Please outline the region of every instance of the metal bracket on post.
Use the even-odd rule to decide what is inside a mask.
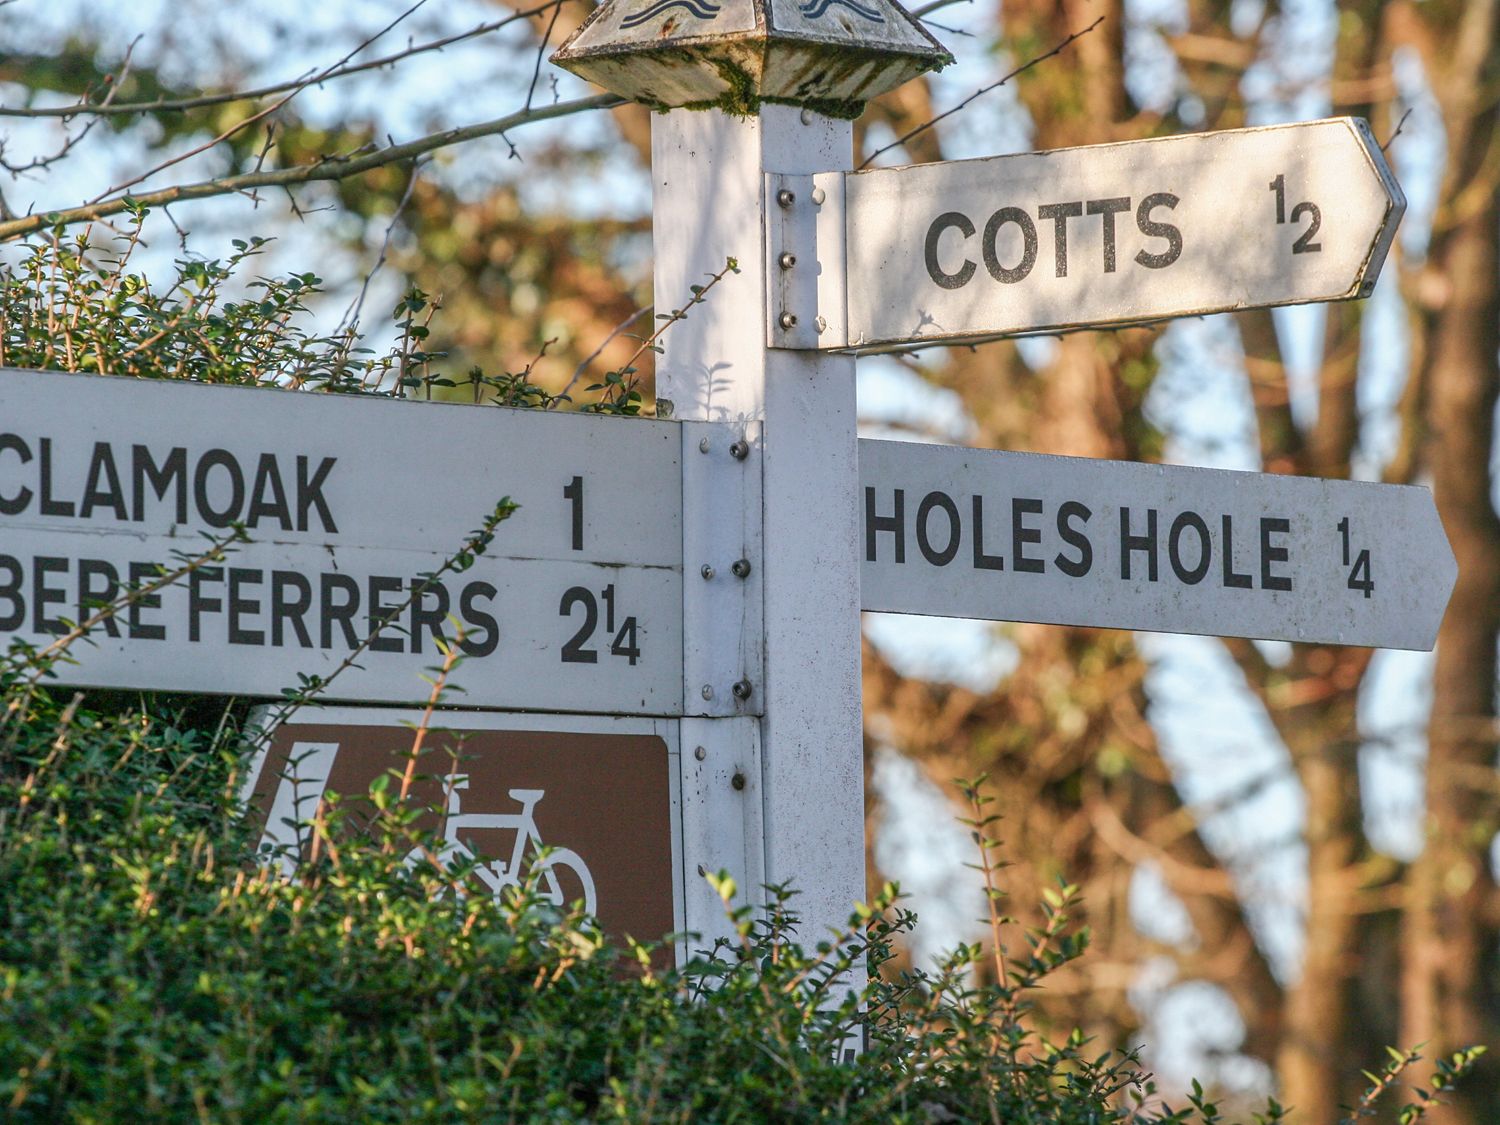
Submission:
[[[690,955],[699,948],[711,948],[716,937],[738,942],[723,903],[704,877],[722,871],[730,872],[740,887],[735,905],[764,903],[763,793],[759,721],[752,717],[737,719],[685,718],[681,720],[682,864],[685,928],[699,936],[699,942],[685,943],[682,952]]]
[[[765,713],[761,460],[763,456],[760,422],[723,423],[690,421],[682,423],[684,697],[686,714],[701,716],[759,716]]]
[[[845,175],[842,171],[800,175],[768,173],[765,178],[768,302],[767,346],[775,349],[826,350],[848,347],[846,274]]]

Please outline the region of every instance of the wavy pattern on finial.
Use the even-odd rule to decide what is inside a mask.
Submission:
[[[684,9],[696,18],[703,20],[713,20],[721,10],[721,5],[707,0],[661,0],[647,8],[632,14],[623,19],[620,25],[622,29],[630,29],[645,23],[667,11],[676,8]]]
[[[835,5],[847,8],[862,17],[873,22],[885,23],[884,16],[877,10],[860,3],[856,0],[809,0],[806,4],[801,5],[799,9],[807,20],[816,20],[825,15],[829,8]]]

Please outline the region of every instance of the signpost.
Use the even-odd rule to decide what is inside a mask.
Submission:
[[[1425,488],[969,449],[914,443],[862,440],[860,464],[864,524],[861,587],[864,610],[1430,650],[1458,572],[1430,494]]]
[[[393,619],[331,683],[322,698],[392,702],[426,700],[425,670],[443,662],[436,641],[462,636],[466,660],[452,677],[468,705],[672,715],[682,710],[680,426],[595,417],[48,373],[4,371],[0,373],[0,633],[44,646],[101,602],[197,556],[238,522],[251,540],[101,625],[56,670],[63,684],[277,696],[303,673],[328,677],[389,617]],[[508,494],[520,507],[472,567],[427,581]]]
[[[821,271],[789,269],[782,302],[769,318],[768,343],[774,347],[837,349],[1048,332],[1277,305],[1369,296],[1406,204],[1376,142],[1362,119],[1337,119],[850,173],[772,178],[771,191],[792,193],[794,203],[773,213],[770,255],[825,265]],[[816,223],[798,214],[798,200],[819,200]]]
[[[541,843],[561,848],[542,864],[546,893],[584,899],[616,934],[727,933],[721,904],[699,875],[727,867],[754,901],[766,883],[793,883],[804,942],[821,941],[865,892],[859,609],[1396,647],[1431,647],[1456,568],[1425,490],[857,440],[853,351],[1368,295],[1405,204],[1365,124],[1345,119],[897,169],[851,172],[853,106],[949,57],[895,0],[607,0],[556,56],[567,67],[662,110],[652,119],[654,286],[661,309],[715,277],[716,292],[659,341],[656,421],[0,371],[0,633],[42,646],[76,620],[241,525],[250,539],[98,626],[60,670],[64,684],[277,695],[301,673],[334,678],[326,700],[422,701],[444,637],[467,655],[452,679],[470,706],[565,713],[445,716],[419,798],[445,810],[446,853],[487,857],[476,875],[494,894],[515,883]],[[295,861],[298,828],[327,788],[357,794],[410,750],[412,713],[347,709],[297,714],[271,737],[247,793],[284,865]],[[504,495],[521,505],[469,567],[446,565]]]

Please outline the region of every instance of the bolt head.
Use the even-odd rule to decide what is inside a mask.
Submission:
[[[776,199],[779,206],[783,208],[789,208],[795,203],[795,195],[790,189],[780,189],[777,193]]]
[[[742,772],[737,771],[732,777],[731,782],[732,787],[736,790],[743,790],[746,785],[746,778]]]
[[[780,268],[784,270],[789,270],[794,267],[796,263],[796,259],[795,255],[789,252],[784,252],[780,254],[778,261]]]
[[[735,561],[731,567],[731,571],[735,576],[743,579],[749,575],[751,571],[751,564],[748,559],[742,558]]]
[[[795,327],[798,322],[798,318],[795,314],[788,312],[784,312],[780,314],[779,321],[780,326],[785,330],[789,330]]]
[[[709,452],[710,446],[709,440],[707,437],[703,437],[698,444],[699,452],[705,454]]]
[[[811,194],[812,202],[816,205],[820,206],[826,201],[826,194],[823,188],[819,187],[814,187]]]
[[[732,457],[737,460],[744,460],[748,456],[749,450],[748,443],[743,439],[739,439],[732,443],[730,447],[730,452]]]
[[[701,695],[704,700],[711,700],[714,696],[714,690],[711,684],[704,684],[701,689]]]
[[[815,326],[818,333],[821,334],[827,330],[827,321],[825,317],[820,316],[815,319]]]
[[[748,679],[741,679],[734,684],[732,688],[733,695],[741,701],[746,700],[752,695],[753,687]]]
[[[696,760],[701,762],[706,759],[706,749],[702,746],[697,746],[694,751],[694,756]]]
[[[699,571],[704,580],[711,580],[715,575],[715,570],[710,564],[704,564]]]

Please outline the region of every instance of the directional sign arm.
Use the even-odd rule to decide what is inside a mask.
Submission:
[[[862,440],[860,446],[862,512],[861,607],[877,611],[1426,650],[1432,648],[1457,570],[1429,491],[1424,488]]]
[[[1364,120],[1336,119],[843,174],[836,190],[828,177],[773,177],[780,205],[767,216],[774,259],[786,276],[780,305],[772,309],[767,339],[772,347],[877,350],[913,343],[979,339],[1127,324],[1258,307],[1369,297],[1405,209],[1405,198]]]

